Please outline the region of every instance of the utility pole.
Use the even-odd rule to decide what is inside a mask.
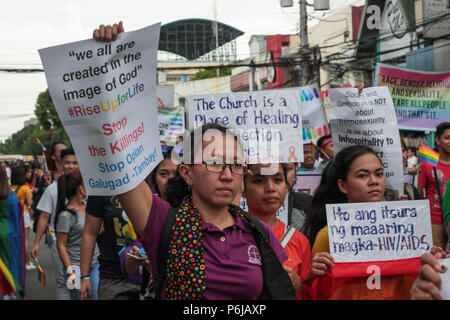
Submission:
[[[214,0],[213,4],[214,16],[214,21],[213,28],[215,36],[215,56],[217,62],[219,60],[218,55],[218,30],[217,11],[217,0]],[[218,67],[216,70],[217,78],[221,77],[220,76],[220,70]]]
[[[300,14],[299,28],[300,40],[300,51],[301,61],[299,73],[299,82],[302,87],[308,84],[311,78],[311,71],[310,58],[308,38],[308,30],[307,21],[308,23],[307,14],[307,5],[306,0],[299,0]]]

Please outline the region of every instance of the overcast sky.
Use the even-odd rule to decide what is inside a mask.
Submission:
[[[181,19],[194,18],[214,19],[214,0],[172,0],[158,1],[76,0],[44,0],[36,1],[29,0],[25,1],[3,1],[0,16],[0,68],[42,68],[37,49],[90,38],[93,30],[101,23],[110,24],[123,20],[126,31],[135,30],[159,22],[163,24]],[[238,60],[248,57],[248,41],[253,34],[293,34],[298,32],[299,11],[298,1],[294,0],[294,8],[281,8],[278,0],[217,0],[217,20],[243,31],[244,35],[237,39]],[[13,133],[23,128],[24,121],[34,116],[35,103],[39,93],[47,88],[44,72],[21,74],[0,72],[0,141],[3,141]],[[310,13],[319,18],[352,4],[361,5],[366,1],[360,0],[331,0],[331,11]],[[311,4],[314,0],[308,0]],[[312,19],[311,23],[317,20]]]

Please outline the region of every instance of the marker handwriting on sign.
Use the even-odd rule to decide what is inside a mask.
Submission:
[[[353,261],[357,255],[360,261],[374,261],[381,256],[384,260],[395,259],[399,254],[409,257],[418,255],[432,246],[431,227],[429,220],[429,209],[427,201],[421,201],[368,203],[354,204],[343,204],[327,205],[327,218],[330,241],[330,252],[334,258],[342,259],[338,262]],[[416,203],[421,204],[418,208]]]

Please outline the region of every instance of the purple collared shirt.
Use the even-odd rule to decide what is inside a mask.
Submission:
[[[263,278],[261,266],[261,258],[250,229],[239,219],[235,219],[235,224],[222,230],[212,224],[203,222],[202,226],[206,279],[205,300],[227,300],[231,299],[248,300],[255,300],[260,297],[263,286]],[[140,240],[149,257],[152,273],[156,279],[157,267],[157,252],[161,231],[170,208],[169,204],[154,195],[152,206],[147,223]],[[280,261],[283,262],[289,258],[269,226],[263,223],[269,237],[270,244]],[[165,282],[163,283],[163,298],[165,298]]]

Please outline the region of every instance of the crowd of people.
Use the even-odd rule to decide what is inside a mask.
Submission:
[[[31,244],[25,241],[24,262],[27,272],[36,269],[30,260],[39,256],[41,236],[46,235],[55,271],[57,299],[122,299],[127,300],[150,299],[256,299],[260,298],[283,299],[310,299],[313,282],[332,268],[335,262],[330,253],[325,205],[339,203],[377,202],[386,200],[386,180],[381,160],[371,148],[357,145],[345,148],[334,155],[332,135],[322,137],[317,143],[317,159],[313,158],[311,170],[322,173],[321,183],[312,196],[293,191],[297,172],[302,173],[302,163],[242,164],[237,160],[242,154],[239,140],[220,125],[210,124],[200,128],[203,134],[210,129],[219,130],[225,136],[223,150],[216,150],[211,159],[202,159],[202,165],[192,165],[190,160],[177,164],[173,159],[174,152],[184,159],[194,160],[196,154],[187,152],[189,147],[175,149],[162,143],[161,147],[164,158],[141,184],[129,192],[112,196],[86,196],[86,190],[74,150],[61,142],[54,142],[49,149],[48,170],[44,172],[39,162],[9,164],[4,162],[0,169],[0,188],[5,203],[15,198],[22,215],[25,239],[34,238]],[[396,200],[429,199],[432,231],[434,247],[422,259],[423,266],[410,291],[411,299],[439,298],[441,285],[437,259],[448,256],[448,223],[450,219],[450,189],[446,187],[450,177],[450,122],[443,122],[437,128],[435,136],[440,158],[434,175],[433,168],[410,158],[416,156],[402,139],[402,153],[405,174],[417,176],[417,185],[405,182],[404,194]],[[288,197],[290,223],[280,221],[276,214]],[[225,164],[229,152],[237,157],[233,163]],[[241,197],[246,199],[246,213],[239,206]],[[263,172],[269,165],[276,168],[269,174]],[[204,142],[200,153],[209,143]]]
[[[41,237],[46,235],[56,276],[56,295],[58,300],[71,300],[207,299],[212,300],[237,299],[241,300],[274,299],[294,300],[313,299],[316,280],[331,270],[336,263],[330,253],[326,208],[327,204],[429,199],[434,247],[421,258],[422,266],[409,292],[410,299],[439,299],[442,285],[439,275],[440,267],[437,259],[447,257],[450,213],[450,188],[446,188],[450,175],[450,122],[442,122],[436,129],[436,144],[439,154],[439,162],[435,168],[417,161],[416,149],[401,142],[404,172],[417,178],[416,183],[406,182],[403,194],[394,199],[388,193],[383,165],[377,153],[369,147],[358,145],[347,147],[335,154],[331,135],[322,136],[315,144],[304,144],[304,162],[292,163],[244,164],[240,140],[222,125],[208,124],[193,131],[181,149],[160,144],[164,158],[144,181],[130,191],[112,196],[88,196],[74,150],[61,142],[54,142],[49,149],[47,172],[40,163],[4,164],[0,170],[0,200],[6,203],[14,198],[21,214],[26,239],[30,238],[30,230],[34,229],[34,243],[25,242],[24,250],[26,270],[31,271],[34,265],[29,261],[39,256]],[[297,172],[312,171],[322,174],[320,184],[312,196],[293,191]],[[194,135],[204,135],[211,129],[221,133],[224,144],[209,154],[203,152],[211,142],[203,140],[201,148],[194,148]],[[124,27],[120,25],[94,31],[94,38],[110,40]],[[277,212],[288,198],[288,223],[278,219]],[[240,206],[240,198],[245,198],[247,205],[245,212]],[[178,164],[173,159],[174,152],[184,159]],[[201,163],[193,163],[200,155]],[[8,235],[0,234],[2,242]]]

